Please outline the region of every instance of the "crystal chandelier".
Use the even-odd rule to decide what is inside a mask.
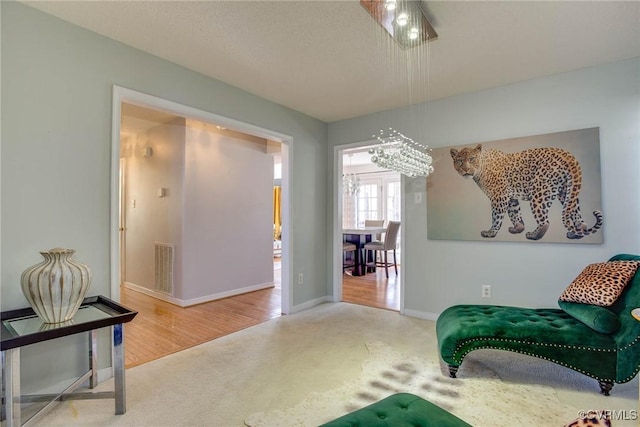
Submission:
[[[412,178],[417,177],[427,177],[434,170],[432,165],[433,159],[428,153],[429,147],[419,143],[390,127],[387,134],[381,129],[378,135],[373,135],[378,141],[378,145],[369,149],[368,153],[372,155],[371,161],[379,167],[392,170],[400,173]]]
[[[348,195],[354,195],[358,193],[360,186],[360,182],[359,178],[356,173],[350,172],[352,173],[343,174],[343,185],[344,193]],[[351,169],[351,159],[354,154],[349,154],[349,166]]]
[[[348,195],[354,195],[358,193],[360,186],[360,182],[358,176],[354,173],[349,173],[344,175],[343,176],[343,183],[344,193]]]
[[[429,21],[420,1],[410,0],[360,0],[360,4],[366,9],[377,23],[382,26],[403,51],[390,49],[392,66],[384,76],[392,84],[397,80],[407,77],[406,94],[408,98],[405,105],[416,106],[428,103],[429,81],[429,43],[439,36]],[[388,131],[380,130],[378,135],[372,135],[379,142],[368,151],[374,164],[381,168],[395,171],[409,177],[426,177],[433,172],[432,158],[429,154],[429,148],[396,130],[388,127]],[[424,91],[425,97],[419,96]]]

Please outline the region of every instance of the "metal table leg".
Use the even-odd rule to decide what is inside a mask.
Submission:
[[[20,368],[20,348],[14,348],[2,352],[3,359],[2,362],[3,376],[5,384],[5,401],[6,427],[21,427]]]
[[[114,369],[115,407],[115,414],[118,415],[126,413],[125,375],[124,350],[124,338],[123,323],[112,325],[113,337],[113,349],[114,359],[113,363]]]
[[[98,384],[98,374],[97,351],[97,330],[94,329],[89,332],[89,367],[91,374],[89,385],[91,389],[95,388]]]

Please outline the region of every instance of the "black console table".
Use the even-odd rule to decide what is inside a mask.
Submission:
[[[72,320],[58,324],[44,324],[31,308],[27,308],[2,312],[0,332],[1,340],[0,346],[2,359],[2,413],[6,421],[6,427],[17,427],[25,424],[22,420],[22,403],[41,401],[50,402],[26,422],[34,421],[57,401],[72,399],[115,398],[115,414],[124,414],[126,410],[125,393],[124,340],[123,324],[132,320],[138,314],[103,296],[87,297]],[[89,341],[88,349],[89,361],[89,369],[61,393],[52,395],[20,395],[20,347],[75,334],[87,332]],[[98,385],[97,350],[97,329],[112,326],[114,391],[108,392],[87,392],[73,393],[77,388],[88,381],[90,389]]]

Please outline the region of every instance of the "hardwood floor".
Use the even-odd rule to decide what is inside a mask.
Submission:
[[[135,291],[122,287],[120,302],[127,307],[138,312],[133,321],[125,324],[126,341],[125,346],[125,364],[127,368],[139,365],[240,330],[281,316],[281,292],[279,271],[274,270],[275,287],[269,289],[257,291],[184,308],[169,303]]]
[[[269,320],[281,316],[281,295],[279,262],[274,263],[274,288],[249,293],[184,308],[169,303],[135,291],[122,287],[120,302],[127,307],[138,312],[133,321],[125,324],[126,341],[125,346],[125,364],[127,368],[133,367]],[[365,276],[353,277],[347,274],[343,274],[343,291],[342,300],[346,302],[399,311],[399,276],[395,276],[393,269],[390,270],[389,279],[385,278],[384,269],[378,268],[376,273],[369,273]]]
[[[386,309],[399,311],[400,307],[400,267],[398,264],[398,275],[396,276],[393,268],[389,268],[389,278],[387,279],[383,268],[377,267],[376,272],[368,273],[363,276],[352,276],[347,273],[343,274],[343,288],[342,301],[357,304]]]

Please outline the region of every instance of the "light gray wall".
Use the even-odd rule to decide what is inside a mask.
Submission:
[[[291,262],[292,276],[304,272],[304,285],[291,287],[293,306],[325,297],[327,285],[326,240],[317,236],[327,236],[326,203],[326,124],[238,89],[65,22],[20,3],[1,1],[1,84],[2,98],[1,139],[1,222],[1,309],[5,310],[29,305],[20,290],[19,282],[22,271],[41,259],[37,251],[57,246],[76,248],[76,258],[93,267],[94,279],[88,295],[110,295],[110,174],[112,89],[117,85],[291,136],[293,140],[289,154],[294,158],[291,173],[292,235]],[[57,372],[50,365],[31,363],[33,356],[23,351],[23,366],[34,377],[40,376],[50,383]],[[101,368],[108,364],[108,351],[102,359]]]
[[[431,102],[428,107],[389,112],[329,124],[329,171],[333,170],[333,146],[366,141],[378,129],[390,126],[402,131],[409,136],[417,135],[434,148],[599,126],[600,134],[603,209],[605,216],[604,245],[438,241],[427,240],[426,203],[414,205],[414,192],[427,192],[425,179],[404,179],[405,240],[406,249],[402,256],[405,273],[405,313],[434,319],[445,307],[459,303],[511,304],[536,307],[556,306],[557,297],[587,263],[605,260],[619,252],[640,253],[640,167],[640,59],[634,59]],[[492,285],[493,299],[481,299],[481,285]],[[328,215],[332,214],[335,204],[334,197],[330,196]],[[417,118],[414,114],[416,110],[429,113]],[[329,175],[329,184],[332,189],[335,177]],[[435,164],[436,175],[440,165]]]

